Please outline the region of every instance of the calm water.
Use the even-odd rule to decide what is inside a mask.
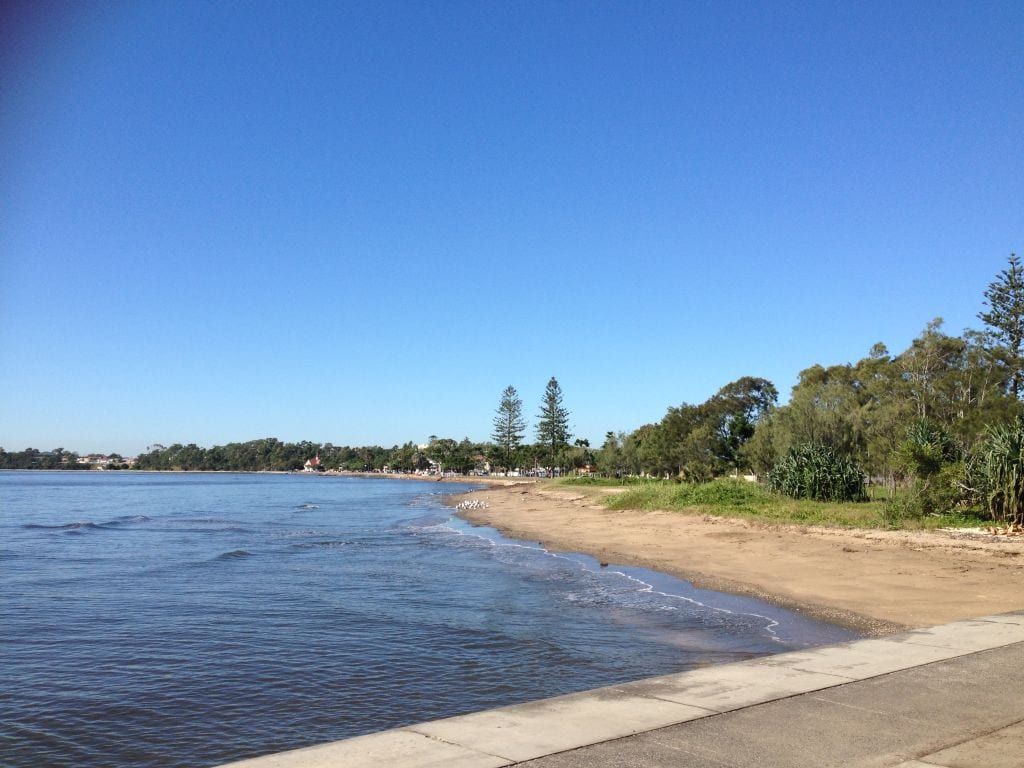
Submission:
[[[687,583],[639,569],[604,567],[587,557],[558,555],[455,520],[440,495],[460,489],[431,483],[296,476],[0,472],[0,764],[7,766],[200,766],[352,736],[403,724],[848,638],[851,634],[754,601],[696,590]]]

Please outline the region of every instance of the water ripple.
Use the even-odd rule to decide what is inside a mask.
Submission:
[[[591,560],[501,538],[489,529],[460,528],[433,484],[281,476],[135,475],[0,473],[0,523],[4,536],[0,582],[5,695],[0,698],[0,764],[10,768],[44,765],[168,767],[206,766],[426,720],[848,637],[752,601],[711,593],[639,569],[603,568]]]

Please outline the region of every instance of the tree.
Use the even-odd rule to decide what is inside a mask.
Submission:
[[[826,368],[820,365],[815,365],[800,372],[798,382],[792,391],[789,404],[780,414],[779,426],[783,427],[789,442],[785,450],[807,442],[829,446],[846,455],[856,456],[860,451],[860,436],[852,426],[852,416],[860,405],[859,390],[854,372],[851,365],[837,365]]]
[[[746,376],[721,388],[703,407],[708,420],[712,422],[711,436],[717,444],[712,449],[716,459],[724,465],[737,471],[745,460],[741,449],[754,434],[756,424],[775,407],[778,396],[777,388],[767,379]]]
[[[471,441],[468,437],[464,437],[464,439],[458,443],[451,459],[452,467],[456,472],[466,474],[476,469],[478,465],[484,458],[479,446]]]
[[[597,465],[600,471],[607,476],[613,476],[617,477],[623,472],[622,444],[625,439],[625,435],[617,435],[612,431],[607,431],[605,439],[597,455]]]
[[[764,416],[756,425],[754,433],[749,440],[744,443],[741,450],[742,459],[753,471],[758,477],[765,477],[778,460],[779,456],[775,431],[776,418],[770,413]]]
[[[573,442],[574,447],[569,456],[569,462],[573,470],[578,470],[584,467],[594,470],[595,458],[594,454],[591,450],[589,440],[577,438]]]
[[[1002,357],[1009,370],[1009,380],[1008,391],[1018,400],[1024,382],[1024,316],[1024,269],[1015,254],[1011,253],[1008,266],[989,286],[984,294],[989,311],[979,313],[978,317],[988,326],[987,334],[995,353]]]
[[[447,470],[453,469],[454,460],[459,445],[453,438],[439,438],[432,436],[427,450],[431,458],[436,462],[441,473]]]
[[[399,448],[397,447],[392,451],[391,464],[392,469],[404,472],[412,472],[416,467],[417,449],[415,444],[410,441],[404,444]]]
[[[516,389],[510,385],[504,390],[493,422],[494,430],[492,438],[498,451],[499,462],[506,470],[513,469],[515,455],[518,450],[524,436],[526,425],[522,415],[522,401],[518,396]]]
[[[1009,373],[1005,365],[990,353],[985,333],[968,329],[963,335],[965,346],[962,366],[954,394],[960,422],[956,426],[958,435],[966,444],[983,439],[987,425],[1012,420],[1021,410],[1021,403],[1009,391]]]
[[[697,434],[705,420],[704,407],[684,403],[677,407],[669,407],[661,422],[640,441],[638,453],[644,464],[643,470],[656,475],[667,475],[705,479],[710,472],[708,465],[709,452],[707,442],[708,433]]]
[[[909,396],[916,408],[916,416],[921,419],[935,419],[941,422],[951,423],[960,411],[956,401],[957,384],[962,370],[966,344],[963,339],[946,335],[941,329],[943,322],[942,318],[934,318],[918,337],[913,340],[910,348],[900,355],[898,362],[903,369],[903,376],[909,387]]]
[[[555,377],[551,377],[546,387],[538,417],[536,432],[538,441],[548,452],[549,464],[553,471],[559,452],[567,445],[570,437],[568,426],[569,411],[562,406],[562,394],[560,386]]]
[[[665,474],[669,471],[666,465],[665,430],[661,423],[642,425],[627,436],[622,441],[621,456],[622,464],[629,474],[641,475],[646,473],[659,475]]]

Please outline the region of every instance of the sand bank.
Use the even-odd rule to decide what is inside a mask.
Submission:
[[[538,542],[550,550],[586,553],[604,562],[644,567],[686,579],[699,587],[750,596],[876,635],[1024,608],[1024,541],[966,536],[941,532],[901,532],[852,530],[805,526],[785,526],[662,511],[611,511],[597,505],[593,497],[564,488],[556,489],[530,483],[502,484],[456,498],[486,501],[487,508],[459,511],[470,522],[496,527],[510,537]]]

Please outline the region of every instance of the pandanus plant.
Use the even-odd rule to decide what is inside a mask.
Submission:
[[[790,450],[788,454],[773,467],[768,476],[769,487],[793,498],[807,498],[822,501],[861,501],[866,499],[864,488],[864,473],[855,462],[825,446],[813,444],[804,444]]]
[[[988,508],[995,521],[1012,527],[1024,524],[1024,418],[1017,416],[1012,422],[990,427],[981,457],[986,486]]]
[[[961,458],[962,450],[955,440],[941,426],[926,419],[920,419],[910,424],[904,440],[897,449],[897,459],[903,467],[922,480],[927,480],[940,472],[944,465],[955,462]]]

